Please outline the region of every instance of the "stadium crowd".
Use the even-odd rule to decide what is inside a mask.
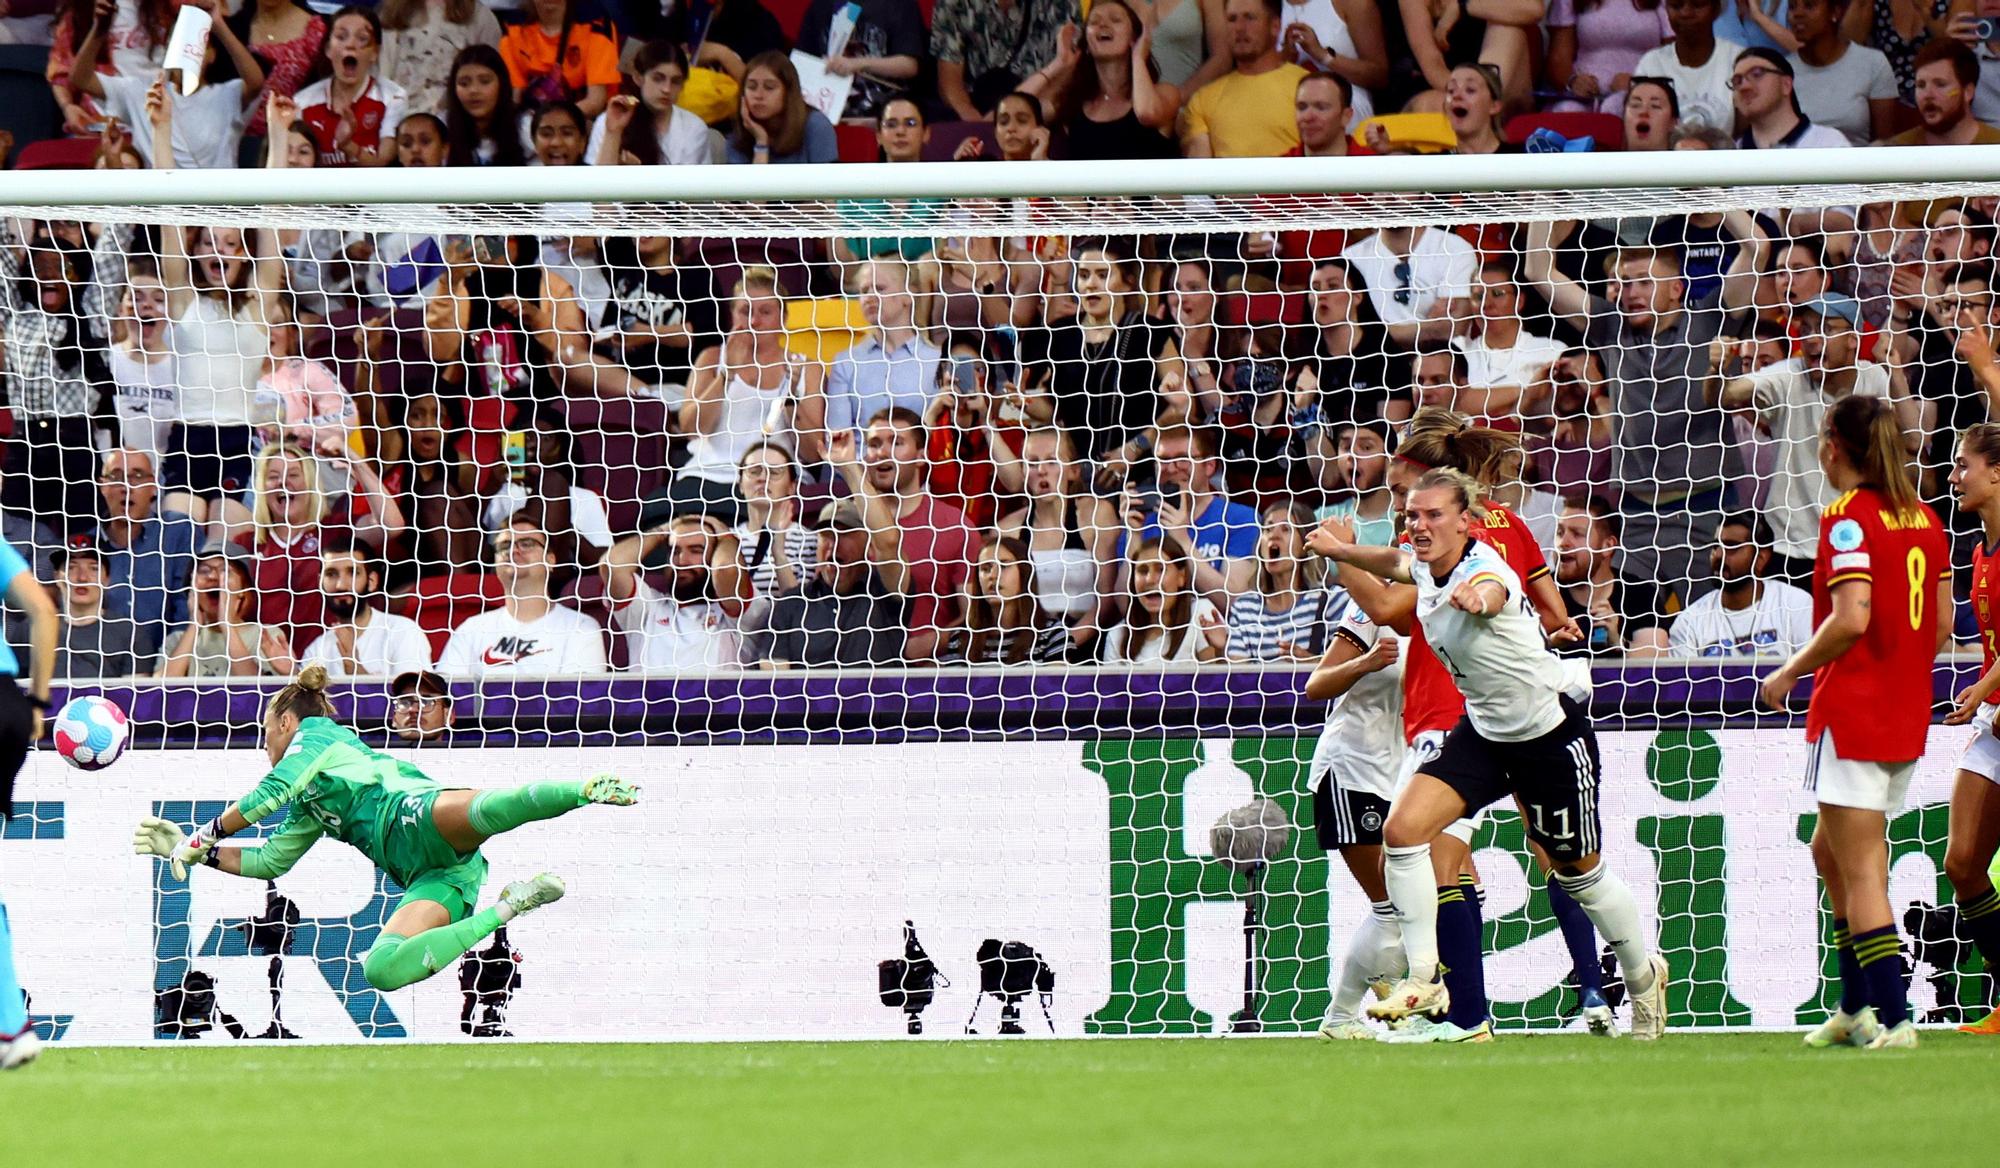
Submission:
[[[1818,510],[1832,500],[1812,441],[1829,402],[1858,392],[1896,401],[1930,497],[1942,498],[1952,435],[2000,401],[1992,199],[1479,226],[1160,235],[791,239],[443,235],[16,221],[0,245],[5,533],[58,588],[65,620],[59,677],[288,675],[312,660],[343,676],[435,669],[449,677],[909,664],[1317,660],[1344,598],[1304,537],[1331,516],[1392,539],[1391,461],[1414,413],[1480,430],[1480,471],[1538,535],[1592,654],[1783,657],[1807,639]],[[2000,0],[1747,3],[1713,0],[828,0],[623,5],[602,0],[397,0],[325,11],[288,0],[185,0],[216,15],[203,84],[188,94],[161,74],[173,0],[65,0],[38,14],[17,2],[0,23],[16,44],[44,43],[65,137],[9,143],[15,164],[106,168],[749,164],[1518,152],[1531,147],[1645,151],[2000,143]],[[806,102],[830,88],[847,93],[832,119]]]

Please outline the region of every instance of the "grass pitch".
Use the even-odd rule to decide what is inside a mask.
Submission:
[[[1007,1165],[1011,1168],[1169,1164],[1542,1165],[1994,1165],[1989,1105],[2000,1085],[2000,1041],[1929,1032],[1919,1052],[1805,1051],[1794,1034],[1675,1036],[1653,1046],[1575,1036],[1505,1037],[1488,1047],[1393,1047],[1298,1040],[1001,1041],[732,1045],[299,1047],[268,1045],[159,1049],[49,1049],[36,1066],[0,1078],[0,1162],[40,1166],[255,1162],[307,1166],[500,1165]]]

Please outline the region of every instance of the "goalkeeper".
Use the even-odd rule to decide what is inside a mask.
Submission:
[[[445,789],[408,763],[373,749],[334,720],[323,665],[311,664],[272,699],[263,721],[266,750],[274,765],[262,782],[210,823],[185,838],[176,825],[151,816],[141,821],[134,838],[134,851],[166,858],[179,880],[197,863],[256,880],[271,880],[287,872],[325,834],[355,847],[407,891],[362,962],[367,983],[380,990],[398,989],[434,975],[516,916],[561,898],[565,885],[548,874],[506,885],[494,907],[472,913],[488,866],[478,849],[487,839],[534,821],[554,818],[589,804],[632,805],[639,789],[607,774],[581,782],[541,782],[510,790]],[[221,848],[217,844],[289,802],[291,808],[276,833],[258,848]]]

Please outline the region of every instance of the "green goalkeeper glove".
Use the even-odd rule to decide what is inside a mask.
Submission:
[[[133,844],[135,854],[159,856],[170,862],[175,880],[186,880],[190,866],[202,863],[211,845],[197,837],[190,841],[174,823],[150,816],[143,819],[135,830]]]

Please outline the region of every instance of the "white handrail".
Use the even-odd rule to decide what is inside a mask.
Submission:
[[[2000,145],[1891,149],[1647,152],[1539,155],[1412,156],[1318,159],[1153,160],[742,166],[663,166],[301,170],[15,171],[0,173],[0,204],[16,206],[237,206],[267,204],[469,204],[571,202],[748,202],[875,198],[1104,197],[1139,194],[1210,195],[1522,191],[1854,184],[2000,183]]]

